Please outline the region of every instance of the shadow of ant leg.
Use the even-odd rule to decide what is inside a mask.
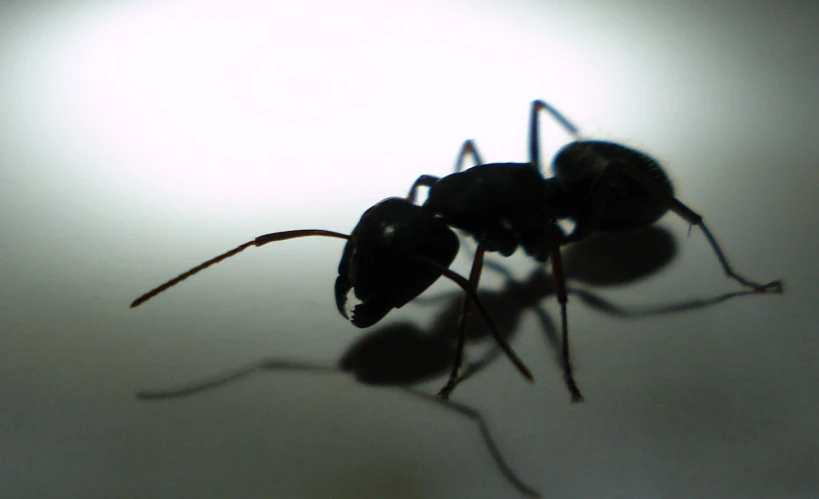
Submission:
[[[549,345],[554,351],[559,353],[561,366],[565,366],[561,343],[556,326],[548,314],[540,304],[544,299],[556,293],[555,279],[540,267],[536,268],[525,281],[517,281],[503,264],[494,261],[492,266],[487,260],[484,265],[493,269],[506,278],[506,286],[499,292],[487,292],[485,296],[490,302],[505,303],[507,307],[514,307],[511,311],[507,310],[499,315],[515,317],[515,325],[524,312],[529,309],[533,310],[538,318]],[[454,383],[459,384],[478,373],[494,361],[502,351],[496,346],[483,354],[481,358],[468,363]],[[564,369],[564,380],[569,391],[575,401],[579,391],[571,373],[566,377]],[[506,323],[505,327],[512,327],[512,323]]]
[[[575,287],[567,287],[566,291],[581,302],[596,310],[616,317],[629,318],[663,315],[695,310],[720,304],[731,299],[749,296],[759,296],[758,292],[750,290],[732,292],[710,297],[687,300],[675,303],[628,308],[617,305],[604,299],[591,291]],[[558,359],[562,362],[562,345],[555,322],[538,302],[555,293],[554,286],[554,279],[538,267],[525,283],[518,283],[510,275],[507,288],[500,292],[515,298],[514,303],[519,303],[520,309],[514,312],[517,317],[525,310],[532,309],[537,316],[549,346],[557,353]],[[492,363],[502,353],[498,346],[490,349],[478,359],[467,364],[463,369],[456,383],[460,384],[478,373]],[[521,296],[512,290],[513,287],[528,289],[532,299],[526,298],[521,300]],[[506,269],[498,263],[498,271],[505,275]],[[572,392],[571,386],[567,384],[567,388]]]
[[[148,390],[137,392],[136,397],[145,400],[164,400],[190,396],[234,382],[242,380],[250,375],[265,370],[296,370],[326,373],[330,372],[337,373],[343,372],[336,366],[288,360],[273,359],[260,361],[204,380],[199,382],[187,384],[176,388],[161,390]],[[445,408],[468,418],[477,425],[482,438],[489,451],[491,457],[506,481],[522,494],[531,497],[541,497],[537,491],[523,482],[505,460],[483,417],[479,411],[460,403],[440,400],[436,397],[409,387],[394,385],[393,388],[399,388],[406,393],[426,401],[436,403],[441,407]]]
[[[554,322],[545,310],[539,305],[532,307],[541,325],[549,345],[558,355],[557,361],[562,364],[562,359],[560,355],[561,345],[556,326]],[[503,353],[499,347],[494,346],[479,359],[471,362],[463,369],[461,374],[457,380],[458,384],[477,374],[493,362],[499,356]],[[567,386],[571,394],[571,387]]]
[[[521,493],[529,497],[541,497],[540,493],[523,482],[515,473],[503,457],[497,444],[492,436],[488,426],[479,411],[460,403],[441,399],[408,387],[402,389],[407,393],[422,399],[458,413],[468,418],[476,423],[478,427],[483,440],[496,464],[507,481]],[[497,353],[501,353],[499,349]]]
[[[613,160],[608,163],[603,171],[596,180],[593,187],[586,197],[587,204],[590,208],[583,219],[579,220],[574,232],[566,237],[569,242],[576,241],[595,231],[605,211],[608,198],[618,175],[626,175],[638,182],[654,197],[668,209],[672,211],[692,225],[699,226],[705,235],[708,242],[718,259],[726,276],[746,287],[752,288],[755,292],[766,292],[781,293],[783,289],[782,280],[776,280],[763,284],[752,281],[736,273],[731,266],[721,247],[705,224],[701,215],[695,212],[670,194],[644,173],[631,165],[621,161]]]
[[[749,290],[726,293],[712,297],[687,300],[672,304],[647,306],[628,309],[614,304],[587,290],[578,288],[568,288],[569,294],[578,298],[586,305],[598,311],[622,318],[644,317],[679,313],[704,308],[722,303],[735,298],[761,294],[756,290]]]

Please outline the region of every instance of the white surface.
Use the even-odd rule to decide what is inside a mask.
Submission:
[[[219,265],[133,311],[127,306],[137,295],[197,263],[262,233],[301,227],[349,231],[367,207],[389,195],[403,195],[418,174],[446,175],[462,140],[474,137],[487,161],[524,161],[529,101],[542,97],[561,109],[588,135],[625,142],[662,158],[683,201],[704,214],[739,270],[759,280],[785,278],[787,294],[739,299],[692,312],[627,321],[594,311],[575,300],[569,306],[573,353],[586,404],[570,406],[556,363],[532,312],[523,314],[513,344],[538,379],[531,387],[501,358],[456,391],[454,399],[481,411],[510,466],[545,497],[816,497],[819,492],[819,408],[817,354],[817,165],[817,5],[811,2],[729,3],[586,2],[572,7],[548,3],[354,2],[204,2],[20,3],[0,8],[0,490],[2,498],[519,497],[492,462],[474,424],[395,389],[364,386],[343,375],[269,371],[193,397],[161,402],[137,401],[135,390],[177,386],[264,359],[289,358],[332,364],[362,334],[337,314],[331,293],[343,242],[327,239],[291,241],[249,252]],[[676,237],[679,257],[663,271],[628,286],[596,290],[622,307],[661,304],[733,291],[698,231],[687,239],[685,223],[668,216],[663,222]],[[433,301],[388,315],[383,327],[410,319],[426,326],[439,308]],[[519,255],[507,261],[519,278],[530,274],[534,264]],[[546,155],[566,139],[547,126]],[[552,296],[541,304],[555,321],[557,306]],[[432,393],[444,382],[441,376],[420,389]],[[502,284],[487,272],[488,289]]]

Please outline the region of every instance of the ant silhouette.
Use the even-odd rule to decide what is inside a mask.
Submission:
[[[383,326],[355,341],[334,365],[288,359],[268,358],[197,381],[168,389],[139,391],[136,397],[148,401],[167,400],[196,395],[246,378],[261,371],[307,371],[317,373],[347,373],[364,385],[394,388],[427,402],[440,402],[440,406],[468,418],[476,425],[493,461],[508,483],[525,496],[540,497],[539,493],[520,478],[504,457],[486,421],[478,410],[461,403],[436,398],[412,386],[448,372],[455,347],[451,333],[453,325],[459,320],[461,304],[450,293],[442,296],[424,296],[416,301],[436,303],[443,298],[449,300],[427,329],[413,323],[399,322]],[[589,284],[622,284],[652,274],[671,261],[675,252],[674,240],[667,230],[651,225],[646,230],[597,234],[568,248],[564,259],[567,277]],[[504,277],[504,286],[498,291],[481,290],[480,298],[504,332],[516,331],[524,314],[532,310],[538,318],[550,347],[558,353],[560,342],[556,326],[540,303],[555,292],[555,280],[539,265],[525,278],[519,281],[500,262],[486,261],[486,267]],[[759,294],[752,291],[738,291],[717,296],[633,309],[620,307],[587,290],[568,288],[568,292],[596,310],[619,317],[631,317],[659,315],[709,307],[736,297]],[[501,353],[497,347],[486,352],[477,360],[467,363],[459,376],[459,383],[475,375],[494,361]],[[469,341],[484,339],[489,333],[477,323],[472,323],[469,332]]]
[[[374,325],[394,308],[400,308],[418,296],[442,276],[454,281],[466,294],[461,310],[455,360],[447,384],[437,393],[446,400],[458,383],[472,304],[480,311],[499,347],[526,379],[534,381],[530,372],[498,330],[476,294],[486,251],[509,256],[519,248],[542,264],[550,258],[561,315],[561,329],[563,374],[573,402],[584,400],[573,376],[568,343],[567,292],[560,247],[579,241],[597,231],[624,231],[653,224],[669,210],[702,230],[728,277],[757,292],[782,292],[782,281],[759,284],[734,272],[720,246],[699,215],[674,197],[672,184],[657,161],[642,152],[612,142],[582,139],[576,126],[546,102],[536,99],[531,106],[528,163],[483,163],[472,139],[465,141],[458,156],[455,173],[441,178],[423,174],[414,182],[406,198],[389,197],[367,210],[349,235],[321,229],[283,231],[260,236],[199,265],[137,298],[130,306],[135,307],[193,275],[252,246],[309,236],[333,237],[346,240],[335,285],[336,303],[340,314],[362,329]],[[546,110],[575,140],[559,150],[552,163],[553,177],[544,178],[540,170],[539,113]],[[452,226],[472,236],[477,243],[468,280],[449,268],[461,246]],[[427,200],[421,205],[415,204],[419,187],[428,187]],[[472,155],[478,165],[461,172],[465,156]],[[558,223],[564,219],[574,223],[573,231],[567,235]],[[352,293],[358,303],[347,308]]]
[[[440,303],[443,299],[450,300],[427,328],[406,322],[391,323],[360,339],[350,346],[339,362],[340,369],[353,374],[363,384],[397,386],[413,385],[437,377],[450,368],[452,357],[456,352],[451,332],[460,319],[461,305],[449,294],[421,296],[413,302],[423,305]],[[654,226],[635,231],[599,233],[567,248],[564,254],[565,276],[573,281],[592,286],[622,285],[653,274],[668,264],[677,252],[674,238],[666,229]],[[504,286],[497,291],[481,290],[478,295],[500,329],[509,334],[518,330],[524,314],[531,311],[538,319],[548,346],[556,352],[560,352],[561,341],[554,321],[539,304],[556,293],[555,279],[541,266],[536,266],[526,278],[518,279],[499,261],[487,260],[484,266],[503,277]],[[597,312],[620,318],[636,318],[666,315],[702,309],[740,297],[761,295],[751,289],[663,304],[624,307],[611,302],[585,287],[569,286],[566,292]],[[466,363],[457,380],[459,384],[488,366],[501,352],[496,347],[475,360]],[[490,334],[481,323],[470,323],[467,342],[480,341]]]

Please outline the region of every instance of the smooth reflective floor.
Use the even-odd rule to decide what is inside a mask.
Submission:
[[[383,498],[522,497],[528,486],[546,497],[815,497],[819,490],[819,370],[816,366],[819,268],[816,264],[819,156],[815,5],[808,2],[685,3],[589,2],[574,7],[550,2],[483,3],[265,2],[64,2],[7,4],[0,16],[0,396],[0,495],[5,498],[79,497],[86,498]],[[702,233],[669,214],[656,229],[565,249],[570,284],[569,323],[576,377],[587,401],[570,405],[557,358],[559,313],[552,279],[525,256],[491,257],[482,286],[487,306],[537,380],[529,385],[503,356],[491,357],[492,340],[478,327],[468,357],[476,371],[453,394],[453,408],[426,400],[444,384],[450,361],[455,285],[441,281],[422,297],[368,330],[357,330],[337,313],[332,290],[344,241],[310,237],[251,249],[132,309],[135,297],[198,263],[264,233],[307,227],[349,232],[367,208],[387,196],[404,196],[419,174],[446,176],[464,139],[475,138],[486,161],[526,161],[529,102],[546,99],[579,126],[583,134],[647,151],[663,162],[682,200],[703,214],[737,269],[758,281],[784,278],[785,295],[724,296],[741,289],[725,278]],[[251,374],[187,396],[145,401],[135,393],[185,389],[235,373],[256,366]],[[549,158],[569,137],[544,116],[542,148]],[[453,268],[468,273],[468,250]]]

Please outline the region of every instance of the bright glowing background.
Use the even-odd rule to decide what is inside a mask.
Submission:
[[[626,322],[571,304],[574,351],[588,404],[571,407],[535,320],[528,315],[513,343],[539,379],[531,388],[502,360],[459,390],[456,397],[483,412],[513,469],[548,497],[659,497],[674,489],[681,497],[813,497],[819,489],[816,310],[817,176],[817,7],[807,2],[754,3],[550,2],[271,2],[245,0],[237,2],[52,2],[47,6],[8,4],[0,17],[0,412],[4,456],[0,468],[0,490],[9,497],[516,497],[492,464],[476,432],[466,421],[395,392],[356,385],[343,377],[267,373],[193,399],[147,405],[131,398],[135,389],[193,380],[269,356],[334,361],[361,333],[337,316],[331,292],[342,243],[332,240],[294,241],[248,253],[215,268],[135,311],[126,308],[136,295],[200,261],[264,232],[310,227],[349,231],[367,207],[389,195],[403,195],[419,173],[445,175],[463,139],[476,138],[487,161],[524,160],[529,101],[543,97],[565,112],[587,135],[621,141],[662,158],[685,201],[706,215],[739,269],[759,279],[785,277],[790,287],[786,297],[746,299],[687,314]],[[682,253],[670,269],[632,286],[603,293],[617,303],[643,305],[732,290],[698,232],[686,240],[684,223],[670,221]],[[434,314],[429,307],[408,307],[389,316],[424,321]],[[546,122],[545,157],[567,138]],[[517,256],[509,261],[517,275],[528,275],[533,264]],[[488,274],[486,287],[501,285]]]

